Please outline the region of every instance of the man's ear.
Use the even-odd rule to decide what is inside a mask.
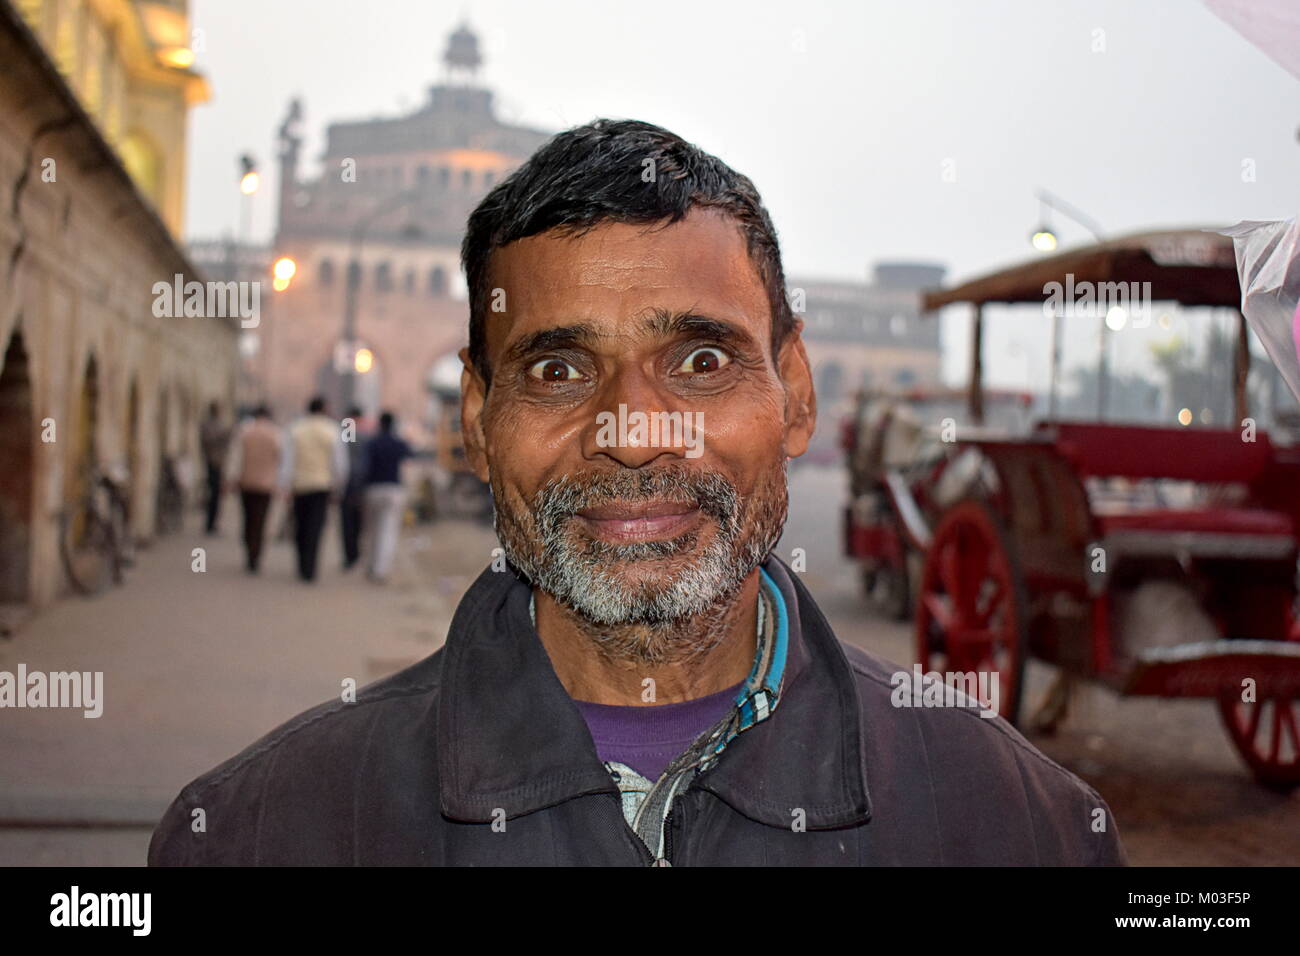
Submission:
[[[816,425],[816,399],[810,366],[801,335],[804,324],[803,320],[796,318],[794,328],[786,337],[778,352],[778,371],[786,391],[785,414],[785,452],[788,457],[794,458],[804,454],[808,448]]]
[[[484,482],[488,482],[488,468],[486,442],[481,423],[482,411],[485,403],[487,387],[470,358],[468,348],[462,348],[458,354],[463,364],[461,380],[461,405],[460,409],[461,435],[467,460],[477,477]]]

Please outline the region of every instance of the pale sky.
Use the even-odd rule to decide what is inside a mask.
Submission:
[[[486,60],[484,75],[503,118],[555,131],[600,116],[634,117],[664,125],[716,154],[756,182],[780,232],[788,275],[864,280],[876,259],[916,258],[944,263],[952,278],[966,277],[1029,257],[1028,236],[1040,217],[1034,190],[1044,187],[1087,213],[1111,235],[1161,226],[1210,225],[1294,216],[1300,205],[1300,83],[1194,0],[961,0],[745,2],[648,3],[508,0],[437,4],[408,0],[192,0],[193,25],[203,31],[196,64],[213,85],[214,99],[192,111],[187,236],[214,239],[237,228],[237,156],[251,151],[267,175],[253,214],[253,237],[267,239],[273,226],[275,132],[290,97],[304,97],[307,159],[316,160],[329,121],[398,114],[416,108],[439,77],[446,36],[463,17],[478,32]],[[1064,245],[1090,240],[1084,229],[1057,214],[1051,220]],[[1254,182],[1242,181],[1245,161],[1253,163]]]

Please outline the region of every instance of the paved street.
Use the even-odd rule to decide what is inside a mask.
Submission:
[[[180,787],[296,713],[340,693],[345,677],[361,686],[426,656],[440,645],[459,595],[489,560],[495,540],[489,528],[450,521],[405,538],[391,582],[383,587],[369,583],[359,568],[345,575],[339,569],[339,547],[331,526],[322,545],[322,576],[316,585],[301,585],[294,576],[291,544],[272,544],[260,577],[243,573],[232,512],[225,517],[226,535],[212,539],[192,531],[166,539],[141,555],[125,586],[92,599],[68,598],[28,623],[12,641],[0,641],[0,669],[13,671],[21,661],[31,670],[104,671],[104,716],[86,720],[78,710],[3,710],[0,717],[0,863],[140,863],[154,822]],[[190,571],[191,547],[207,547],[208,570],[201,574]]]
[[[165,540],[142,555],[126,586],[93,599],[66,599],[29,622],[13,640],[0,640],[0,669],[103,670],[106,702],[101,719],[85,719],[78,710],[0,710],[0,864],[141,864],[154,819],[185,782],[230,756],[285,719],[338,693],[345,677],[364,685],[433,651],[440,645],[457,599],[490,557],[495,541],[489,528],[461,521],[407,530],[392,583],[375,587],[359,573],[342,574],[332,527],[323,546],[323,578],[312,587],[295,581],[288,543],[273,544],[261,577],[249,578],[241,570],[231,513],[226,516],[226,535],[211,540],[191,531]],[[1295,863],[1300,860],[1300,794],[1282,798],[1255,786],[1229,746],[1209,703],[1121,699],[1102,689],[1084,688],[1056,738],[1032,738],[1037,746],[1096,786],[1113,808],[1134,864]],[[780,554],[800,546],[808,553],[805,580],[841,637],[908,666],[912,660],[910,626],[878,621],[863,610],[853,568],[840,559],[838,514],[842,477],[837,470],[801,468],[792,474],[792,513]],[[1050,669],[1032,667],[1028,702],[1047,685]],[[190,571],[191,547],[207,547],[208,571]]]

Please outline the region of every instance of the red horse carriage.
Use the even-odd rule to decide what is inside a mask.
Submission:
[[[901,391],[859,392],[854,412],[843,424],[841,446],[848,456],[851,503],[844,511],[846,553],[859,563],[863,592],[872,608],[884,616],[902,621],[911,615],[929,534],[928,526],[948,504],[965,494],[979,464],[972,456],[955,456],[944,427],[926,428],[926,422],[948,422],[953,432],[970,433],[964,389],[927,387]],[[983,399],[989,425],[1008,435],[1028,432],[1033,396],[1024,392],[986,389]]]
[[[1171,427],[1049,420],[1019,435],[958,427],[946,455],[922,481],[886,466],[877,484],[887,503],[883,520],[920,559],[914,588],[916,653],[923,670],[945,674],[997,673],[999,713],[1013,723],[1019,719],[1026,661],[1031,656],[1058,666],[1066,677],[1097,680],[1124,694],[1207,698],[1215,701],[1229,737],[1259,781],[1282,790],[1300,785],[1300,626],[1297,622],[1297,560],[1300,549],[1300,447],[1279,444],[1255,426],[1245,406],[1249,352],[1245,323],[1238,330],[1234,388],[1236,423],[1233,428]],[[983,417],[981,338],[984,303],[1043,302],[1045,284],[1071,276],[1074,282],[1150,282],[1153,300],[1236,308],[1240,301],[1231,242],[1205,233],[1161,233],[1098,244],[927,295],[927,310],[962,301],[975,304],[968,417],[979,426]],[[851,507],[846,518],[846,550],[858,558],[889,536],[865,534]],[[957,499],[935,500],[946,470],[962,457],[972,462]],[[1061,717],[1065,694],[1038,714],[1047,728]]]

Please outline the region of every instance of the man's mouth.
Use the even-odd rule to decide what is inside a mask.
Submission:
[[[695,527],[701,519],[701,510],[697,505],[674,502],[644,500],[640,501],[616,501],[581,509],[575,514],[593,537],[612,543],[629,543],[672,539]]]

